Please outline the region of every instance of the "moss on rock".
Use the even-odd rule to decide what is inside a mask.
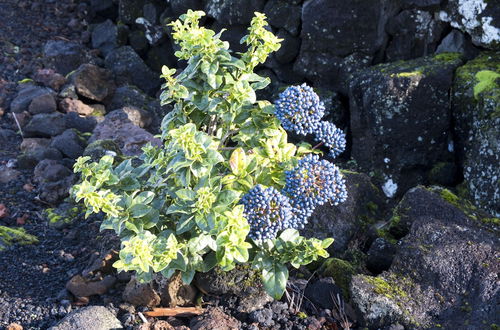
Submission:
[[[26,245],[39,243],[36,236],[27,233],[24,228],[13,228],[4,226],[0,226],[0,252],[9,246],[15,244]]]
[[[350,263],[344,260],[336,258],[328,258],[324,263],[322,267],[322,272],[323,276],[328,277],[332,277],[337,285],[342,289],[342,292],[345,298],[349,299],[350,294],[349,292],[349,288],[352,277],[355,273],[355,267]]]

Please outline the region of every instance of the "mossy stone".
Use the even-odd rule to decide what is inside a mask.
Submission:
[[[355,267],[348,262],[344,260],[336,258],[328,258],[324,263],[322,267],[322,275],[326,277],[332,277],[334,280],[336,285],[342,289],[343,296],[348,299],[350,295],[349,288],[352,277],[355,273]]]
[[[27,233],[24,228],[15,228],[3,226],[0,225],[0,251],[1,251],[10,246],[14,244],[26,245],[35,244],[39,242],[36,236]]]

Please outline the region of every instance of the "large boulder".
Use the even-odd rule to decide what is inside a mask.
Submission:
[[[205,11],[207,15],[213,18],[223,25],[231,25],[238,24],[247,25],[251,20],[255,12],[261,12],[264,6],[265,0],[207,0],[205,3]]]
[[[146,0],[118,0],[119,17],[119,21],[125,24],[133,24],[137,18],[143,16],[143,8]]]
[[[398,2],[393,0],[376,0],[372,1],[356,0],[352,1],[336,0],[312,0],[306,2],[302,8],[302,28],[301,33],[302,43],[300,53],[294,65],[295,71],[316,83],[317,85],[330,86],[340,89],[344,88],[343,84],[354,68],[369,65],[376,53],[380,51],[387,41],[387,35],[384,29],[387,21],[398,9]],[[349,56],[354,57],[354,61],[344,58]]]
[[[137,155],[142,153],[141,148],[148,143],[158,146],[161,146],[161,141],[150,133],[143,129],[133,123],[134,117],[130,121],[129,116],[126,112],[119,110],[121,111],[113,111],[105,117],[104,121],[100,122],[96,127],[88,142],[91,143],[98,140],[112,140],[117,143],[124,155]]]
[[[353,277],[351,285],[351,297],[363,324],[371,329],[398,323],[408,328],[438,328],[451,329],[455,328],[480,329],[497,323],[500,310],[500,288],[497,283],[497,275],[500,270],[498,261],[500,237],[499,218],[491,218],[474,208],[471,203],[459,198],[446,189],[438,188],[428,189],[419,187],[409,191],[404,198],[413,206],[408,209],[407,205],[398,206],[398,215],[410,225],[407,236],[402,240],[390,269],[377,277],[358,275]]]
[[[331,206],[327,204],[317,207],[308,224],[300,233],[308,237],[316,237],[322,239],[329,238],[334,238],[334,242],[330,248],[330,251],[336,254],[343,252],[347,249],[349,243],[352,238],[359,231],[365,230],[369,224],[376,222],[381,217],[384,199],[381,191],[372,184],[369,177],[365,174],[353,172],[343,171],[346,181],[348,196],[346,201],[336,206]]]
[[[105,60],[106,66],[109,69],[114,73],[118,84],[129,84],[137,86],[149,94],[154,94],[158,89],[160,85],[159,75],[153,72],[130,46],[123,46],[112,51],[107,55]]]
[[[66,129],[62,134],[57,136],[52,139],[51,146],[58,150],[65,156],[72,159],[75,159],[79,157],[83,154],[86,144],[85,139],[81,136],[79,132],[74,129]]]
[[[498,53],[491,52],[482,54],[457,70],[452,90],[452,109],[455,125],[456,147],[460,164],[463,168],[465,184],[469,191],[472,198],[478,206],[484,207],[497,216],[500,216],[500,186],[497,181],[500,176],[500,119],[500,57]]]
[[[126,43],[127,34],[126,33],[126,29],[118,27],[109,19],[93,27],[92,34],[92,47],[95,49],[99,49],[105,57],[112,50]]]
[[[406,60],[432,54],[440,41],[442,32],[445,26],[443,22],[435,20],[432,12],[416,9],[405,10],[389,20],[386,29],[392,38],[386,50],[386,55],[387,61]]]
[[[50,328],[50,330],[71,330],[76,329],[99,330],[112,330],[123,329],[121,322],[117,319],[115,315],[106,308],[102,306],[87,306],[89,307],[84,307],[72,312],[65,317],[56,325]]]
[[[498,3],[485,0],[473,0],[469,1],[459,0],[449,0],[444,10],[439,13],[439,18],[445,22],[449,22],[452,27],[459,29],[469,34],[472,38],[472,42],[476,45],[491,49],[500,49],[500,12],[498,9]]]
[[[279,0],[269,0],[266,4],[264,11],[268,18],[269,23],[273,26],[277,28],[283,28],[296,37],[298,35],[301,21],[301,5],[294,5],[287,1]]]
[[[455,68],[461,64],[460,54],[441,54],[434,57],[429,57],[403,62],[381,64],[359,72],[350,82],[349,96],[351,112],[352,148],[352,156],[362,170],[376,172],[385,194],[392,197],[423,181],[433,164],[439,161],[453,159],[451,140],[451,122],[449,93]]]
[[[38,184],[39,198],[43,201],[50,204],[54,204],[69,196],[70,189],[73,184],[74,178],[73,172],[56,160],[45,159],[39,162],[34,169],[34,181]]]

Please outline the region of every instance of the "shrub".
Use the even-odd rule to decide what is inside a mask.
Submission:
[[[261,272],[264,287],[275,298],[280,298],[284,292],[288,276],[287,263],[297,268],[327,255],[326,249],[334,239],[303,238],[297,231],[305,225],[315,206],[328,202],[341,203],[346,197],[344,180],[335,165],[312,154],[321,152],[305,143],[296,146],[288,141],[279,118],[312,134],[321,133],[318,139],[337,152],[344,148],[338,137],[346,138],[340,130],[320,127],[324,106],[309,86],[292,86],[283,93],[275,106],[267,101],[257,100],[256,91],[265,88],[271,81],[252,72],[256,66],[264,62],[269,54],[279,48],[279,41],[266,27],[265,16],[257,12],[246,35],[242,40],[249,50],[235,55],[230,52],[228,43],[220,39],[221,34],[199,26],[199,20],[205,14],[200,11],[190,11],[172,24],[173,37],[180,49],[174,54],[187,64],[181,72],[164,67],[161,74],[165,81],[161,98],[162,104],[173,103],[173,110],[162,120],[161,133],[164,147],[145,146],[143,155],[134,159],[118,160],[107,154],[97,162],[90,162],[88,157],[78,158],[74,171],[81,173],[81,182],[73,187],[73,194],[77,201],[83,200],[88,213],[104,212],[101,229],[113,229],[122,239],[120,259],[113,265],[120,270],[135,271],[139,280],[150,281],[154,273],[160,273],[167,278],[180,271],[184,282],[190,283],[196,272],[205,272],[216,266],[227,272],[237,265],[248,263]],[[307,124],[291,110],[299,106],[298,113],[311,117]],[[328,137],[333,132],[337,139]]]

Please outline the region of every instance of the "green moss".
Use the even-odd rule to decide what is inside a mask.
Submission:
[[[328,277],[332,277],[337,285],[341,288],[344,298],[349,299],[349,288],[351,281],[352,277],[355,273],[355,267],[348,262],[344,260],[336,258],[328,258],[324,263],[322,272],[323,276]]]
[[[435,56],[434,57],[435,60],[446,62],[454,62],[462,59],[462,54],[460,53],[442,53]]]
[[[13,244],[17,244],[24,245],[35,244],[39,242],[36,236],[26,233],[25,228],[13,228],[4,226],[0,226],[0,251],[5,249],[7,246],[11,246]]]
[[[58,209],[50,208],[45,210],[48,220],[50,226],[57,228],[62,228],[74,222],[75,220],[82,211],[78,207],[74,206],[68,206],[72,204],[62,204]]]
[[[392,77],[411,77],[422,76],[423,74],[423,72],[419,70],[415,71],[409,72],[402,72],[389,75]]]
[[[382,295],[392,300],[399,300],[402,298],[407,298],[408,296],[407,292],[392,278],[387,279],[387,280],[381,277],[374,277],[366,276],[365,279],[367,282],[373,286],[373,291],[378,294]]]
[[[474,90],[474,97],[477,101],[480,93],[492,90],[499,87],[498,81],[500,77],[499,73],[489,70],[483,70],[476,73],[475,76],[476,80],[478,81],[474,87],[473,92]]]
[[[379,208],[377,204],[372,201],[371,201],[366,204],[367,209],[373,214],[376,214]]]
[[[491,324],[490,327],[492,330],[500,330],[500,326],[499,326],[496,324]]]
[[[398,241],[397,239],[393,237],[389,231],[390,230],[384,229],[378,229],[377,232],[378,237],[385,239],[388,242],[395,245]]]

